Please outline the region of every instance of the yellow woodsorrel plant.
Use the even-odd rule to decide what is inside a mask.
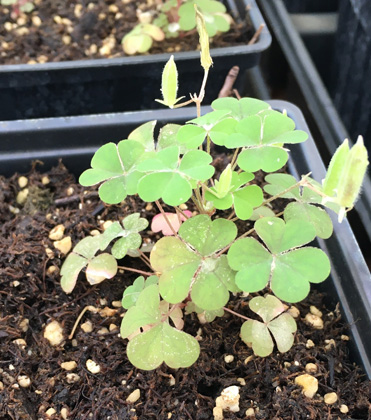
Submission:
[[[117,259],[139,256],[151,267],[151,271],[132,270],[142,274],[123,292],[122,307],[126,309],[121,326],[121,337],[128,339],[127,354],[132,364],[143,370],[155,369],[164,362],[172,368],[188,367],[197,360],[200,350],[198,340],[183,331],[183,316],[195,312],[203,321],[210,322],[228,311],[244,319],[240,335],[242,340],[251,346],[256,355],[263,357],[272,353],[275,344],[280,352],[287,352],[293,344],[296,324],[283,302],[296,303],[307,297],[311,283],[323,282],[330,274],[330,262],[325,252],[309,244],[317,237],[327,239],[332,233],[332,222],[324,206],[340,214],[340,221],[356,200],[367,166],[367,152],[361,140],[350,150],[346,141],[335,153],[322,186],[307,175],[298,180],[289,174],[277,173],[287,162],[290,153],[284,145],[300,143],[307,139],[307,133],[295,129],[295,124],[288,116],[272,109],[268,103],[253,98],[220,98],[211,103],[213,110],[201,116],[200,107],[211,59],[208,55],[207,42],[201,15],[197,15],[201,32],[202,58],[205,74],[200,93],[191,99],[197,103],[198,117],[183,125],[169,124],[162,128],[157,139],[153,138],[156,120],[143,124],[117,144],[109,143],[101,147],[92,158],[91,167],[80,176],[80,183],[85,186],[100,184],[99,196],[106,204],[119,204],[129,196],[137,196],[145,202],[155,202],[163,219],[173,235],[164,236],[155,243],[148,258],[139,232],[147,228],[149,222],[137,213],[126,216],[122,222],[115,222],[100,235],[85,238],[77,244],[65,261],[61,270],[63,291],[72,292],[80,272],[84,268],[88,282],[95,284],[115,275],[118,268]],[[177,101],[177,69],[172,57],[164,69],[162,84],[163,103],[171,107],[181,106]],[[231,292],[238,295],[242,292],[259,294],[252,298],[247,297],[250,310],[257,315],[253,318],[232,311],[227,307]],[[228,164],[218,177],[214,177],[213,159],[210,153],[212,143],[231,151]],[[291,200],[282,212],[276,215],[269,204],[278,198]],[[237,220],[255,220],[253,227],[238,236]],[[264,189],[252,183],[255,173],[262,170],[267,173]],[[178,206],[192,202],[198,214],[191,217]],[[164,213],[162,202],[174,208],[174,214]],[[175,227],[173,214],[180,216]],[[267,193],[269,198],[264,198],[263,190]]]

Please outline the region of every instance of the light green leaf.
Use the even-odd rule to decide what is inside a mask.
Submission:
[[[282,353],[287,352],[292,346],[294,342],[294,334],[297,330],[297,326],[295,321],[290,314],[284,313],[276,319],[271,321],[268,325],[269,330],[272,334],[276,342],[278,350]]]
[[[321,249],[310,247],[298,249],[283,254],[276,258],[275,263],[275,267],[272,271],[271,282],[271,288],[275,295],[285,301],[294,303],[302,300],[308,295],[310,288],[309,283],[319,283],[325,280],[330,273],[330,263],[325,253]]]
[[[96,253],[101,247],[101,238],[98,234],[98,236],[89,236],[85,238],[84,238],[74,247],[73,252],[79,254],[87,259],[90,259],[94,257]]]
[[[284,313],[285,307],[278,299],[268,294],[266,297],[256,297],[250,300],[250,309],[257,314],[263,319],[264,323],[254,320],[249,320],[242,325],[241,332],[241,338],[247,343],[251,343],[253,347],[254,353],[261,357],[265,357],[272,353],[274,347],[271,333],[275,339],[279,352],[287,352],[292,347],[294,340],[294,334],[296,330],[296,324],[294,320],[288,313]]]
[[[261,218],[266,217],[274,217],[275,215],[275,213],[270,208],[265,206],[261,206],[253,210],[253,213],[249,219],[250,220],[255,221]]]
[[[252,348],[255,354],[260,357],[265,357],[271,354],[274,348],[273,341],[269,333],[267,326],[260,322],[255,320],[251,320],[244,322],[241,328],[241,338],[244,342],[248,344],[252,344]]]
[[[158,285],[153,284],[143,289],[137,298],[136,305],[128,309],[123,319],[121,326],[121,335],[123,339],[128,337],[140,328],[149,325],[159,323],[161,322],[161,313],[159,308],[160,300],[158,289]]]
[[[72,292],[76,284],[78,276],[80,272],[87,264],[87,260],[83,257],[76,254],[72,253],[68,255],[62,266],[60,273],[62,277],[61,278],[61,286],[64,292],[68,294]]]
[[[188,124],[183,126],[178,130],[177,137],[177,141],[188,149],[194,149],[200,146],[204,141],[208,132],[202,127],[197,126],[192,124]]]
[[[286,222],[293,220],[303,220],[309,222],[314,228],[317,236],[321,238],[326,239],[331,236],[333,231],[333,227],[331,219],[325,210],[319,207],[310,204],[297,202],[292,202],[287,205],[284,212],[284,218]]]
[[[291,220],[286,223],[281,219],[276,217],[264,218],[257,221],[254,226],[257,233],[263,240],[273,255],[275,254],[281,253],[306,244],[312,241],[316,236],[314,227],[308,222],[304,220],[299,220],[295,219]]]
[[[198,358],[200,351],[198,341],[193,337],[186,333],[173,328],[168,324],[164,322],[135,337],[128,343],[127,350],[127,354],[130,362],[139,369],[148,370],[152,370],[158,367],[164,362],[171,368],[175,369],[187,367],[191,366]]]
[[[288,159],[288,153],[283,149],[279,147],[273,146],[266,146],[262,147],[255,147],[246,149],[241,152],[238,157],[237,162],[241,169],[250,172],[255,172],[261,169],[266,172],[273,172],[278,170],[283,167],[286,163]]]
[[[212,177],[215,171],[214,167],[210,165],[212,161],[212,157],[205,152],[198,150],[191,150],[184,155],[180,163],[179,168],[180,172],[195,180],[204,181]]]
[[[271,108],[269,104],[260,100],[255,99],[251,98],[243,98],[239,100],[235,98],[219,98],[212,102],[211,106],[215,110],[226,110],[230,111],[232,117],[240,121],[241,120],[249,116],[254,115],[258,113],[263,110],[266,110]]]
[[[213,221],[206,215],[199,215],[186,220],[179,230],[179,234],[182,239],[171,237],[162,238],[156,244],[151,253],[151,264],[154,270],[160,273],[159,287],[162,298],[171,303],[177,303],[183,301],[191,291],[191,297],[198,306],[206,310],[217,310],[224,306],[229,296],[229,291],[239,291],[234,282],[234,272],[228,265],[225,256],[217,257],[216,252],[228,245],[237,236],[237,229],[233,222],[223,219],[217,219]],[[192,292],[190,289],[192,283]]]
[[[113,256],[117,259],[121,259],[127,254],[129,250],[136,250],[141,247],[142,240],[141,235],[137,233],[132,233],[128,235],[128,236],[120,238],[113,246],[111,251]]]
[[[133,213],[133,214],[126,216],[123,220],[123,225],[125,229],[126,230],[132,232],[139,232],[147,228],[149,224],[148,220],[140,217],[140,213]]]
[[[139,296],[143,289],[153,284],[158,284],[158,276],[150,276],[145,280],[143,276],[139,276],[133,283],[133,284],[125,289],[122,300],[122,305],[124,309],[128,309],[136,304]]]
[[[158,138],[157,149],[160,150],[167,148],[167,147],[178,146],[181,154],[184,154],[188,149],[183,145],[179,144],[177,139],[177,135],[178,131],[182,126],[178,124],[168,124],[161,128]]]
[[[141,180],[138,187],[138,193],[142,200],[148,202],[152,202],[162,198],[165,203],[172,206],[176,206],[186,202],[192,196],[192,188],[190,182],[177,173],[165,172],[161,173],[154,173],[144,176]]]
[[[225,306],[229,299],[229,291],[238,292],[239,290],[234,281],[235,274],[228,264],[227,257],[223,255],[218,258],[207,258],[202,262],[201,269],[198,274],[192,287],[191,297],[193,302],[199,307],[204,310],[211,311],[215,311],[219,310]]]
[[[89,283],[92,285],[100,283],[106,279],[109,279],[115,276],[117,272],[117,261],[112,255],[107,253],[103,253],[93,258],[88,264],[86,270],[86,277]]]
[[[232,269],[238,271],[235,278],[236,285],[242,290],[250,293],[257,292],[264,289],[268,283],[271,271],[271,267],[273,260],[272,256],[259,242],[252,238],[244,238],[235,242],[231,247],[228,253],[228,263]]]
[[[286,174],[270,174],[265,177],[265,181],[269,183],[264,186],[264,190],[269,194],[273,196],[279,194],[297,183],[297,181],[292,175]],[[280,196],[283,198],[294,199],[300,199],[300,193],[299,186],[286,193]]]
[[[263,201],[263,194],[261,188],[256,185],[251,185],[238,190],[233,193],[234,202],[234,206],[237,217],[242,220],[246,220],[250,218],[253,212],[253,208],[259,206]]]
[[[310,247],[293,249],[310,241],[314,228],[308,223],[301,221],[292,221],[285,224],[282,220],[275,218],[262,218],[255,223],[255,228],[258,234],[267,244],[272,252],[268,252],[259,242],[252,238],[247,238],[236,241],[231,247],[228,253],[228,261],[231,268],[238,271],[235,280],[238,287],[247,292],[256,292],[263,289],[269,282],[272,290],[279,298],[288,302],[296,302],[306,298],[310,288],[309,283],[319,283],[326,279],[330,272],[330,263],[325,253],[319,249]]]
[[[229,137],[229,136],[235,132],[235,128],[237,124],[236,120],[232,118],[226,118],[219,122],[214,125],[209,131],[209,136],[212,141],[217,145],[224,146],[226,141]],[[228,111],[223,111],[226,112]]]
[[[151,265],[156,272],[160,273],[160,293],[165,300],[171,303],[176,303],[180,302],[186,298],[188,294],[190,284],[194,274],[200,263],[200,259],[198,255],[193,252],[181,241],[177,238],[173,237],[166,237],[160,239],[156,244],[153,249],[150,256]]]
[[[235,239],[237,232],[237,228],[235,224],[229,220],[223,219],[218,219],[211,221],[210,217],[206,215],[199,215],[188,219],[182,224],[179,230],[179,235],[203,256],[208,256],[223,248]]]
[[[198,150],[192,150],[186,153],[179,163],[179,151],[178,147],[169,147],[158,152],[155,157],[147,160],[138,165],[138,170],[149,173],[141,178],[138,187],[139,196],[145,201],[150,202],[162,198],[165,203],[174,206],[184,203],[192,196],[192,181],[197,180],[204,181],[213,175],[215,169],[210,165],[211,161],[211,157],[205,152]]]
[[[146,151],[152,151],[155,149],[154,136],[154,129],[156,125],[157,121],[153,120],[143,124],[135,129],[129,134],[128,139],[136,141],[143,145]]]

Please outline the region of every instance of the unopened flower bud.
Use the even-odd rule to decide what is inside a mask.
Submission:
[[[337,201],[342,208],[351,208],[356,200],[360,191],[361,187],[368,164],[368,155],[366,147],[364,145],[363,138],[359,136],[356,144],[351,149],[348,155],[345,166],[341,174],[337,190]],[[340,220],[341,213],[340,212],[339,218]]]

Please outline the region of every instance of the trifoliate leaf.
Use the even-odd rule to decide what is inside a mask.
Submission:
[[[288,155],[286,150],[282,149],[281,144],[286,143],[298,143],[306,140],[307,135],[304,131],[295,130],[295,123],[288,116],[272,110],[267,110],[262,113],[250,116],[245,118],[238,123],[235,128],[236,133],[230,135],[225,142],[225,147],[230,148],[243,147],[244,149],[240,154],[237,161],[238,165],[243,169],[247,171],[254,172],[261,169],[267,172],[272,172],[281,168],[288,161]]]
[[[92,169],[86,170],[80,177],[79,182],[84,186],[90,186],[105,181],[99,189],[100,198],[105,202],[109,204],[116,204],[125,199],[127,195],[131,195],[137,193],[137,184],[142,175],[136,169],[137,164],[143,159],[145,149],[143,145],[136,141],[132,140],[125,140],[116,145],[113,143],[109,143],[101,147],[95,154],[91,162]]]
[[[230,268],[225,257],[216,255],[219,250],[230,244],[235,238],[237,234],[237,229],[233,222],[223,219],[217,219],[213,221],[206,215],[199,215],[186,220],[179,229],[180,238],[168,237],[160,239],[156,244],[151,253],[151,264],[155,271],[161,273],[159,283],[161,296],[170,303],[177,303],[183,301],[191,291],[191,299],[203,310],[218,310],[225,305],[229,297],[228,291],[239,291],[234,282],[234,272]],[[192,283],[192,290],[189,289]]]
[[[143,289],[153,284],[158,284],[158,276],[150,276],[145,280],[143,276],[139,276],[133,283],[133,284],[125,289],[122,300],[122,305],[124,309],[128,309],[136,304],[139,296]]]
[[[210,164],[212,159],[210,155],[200,150],[192,150],[186,153],[180,161],[179,158],[179,150],[177,146],[164,149],[157,152],[155,157],[142,162],[138,167],[140,171],[147,173],[140,181],[138,185],[138,191],[139,195],[144,201],[151,202],[162,198],[165,203],[174,206],[184,203],[192,196],[192,181],[204,181],[211,177],[215,170]]]
[[[253,238],[246,238],[236,241],[231,247],[228,253],[228,261],[231,268],[238,271],[235,280],[238,287],[247,292],[256,292],[263,289],[269,284],[276,296],[287,302],[297,302],[305,298],[309,292],[310,287],[309,283],[319,283],[326,279],[330,272],[330,263],[325,253],[319,249],[310,247],[295,249],[309,242],[315,237],[314,228],[310,223],[300,220],[285,222],[280,219],[267,217],[258,220],[255,224],[256,232],[267,245],[270,251]]]
[[[266,297],[255,297],[250,302],[250,309],[261,317],[264,323],[254,320],[246,321],[241,328],[241,337],[243,341],[249,344],[251,343],[255,354],[261,357],[265,357],[272,353],[274,346],[271,334],[272,334],[276,342],[279,351],[283,353],[287,351],[292,347],[294,340],[294,334],[297,328],[294,320],[288,313],[284,313],[285,307],[278,299],[268,294]]]
[[[223,191],[224,196],[221,196],[220,189],[220,184],[221,176],[219,181],[215,181],[215,185],[204,193],[206,200],[212,202],[215,208],[223,210],[227,209],[234,205],[235,211],[238,218],[242,220],[247,220],[252,214],[254,207],[258,207],[263,201],[263,194],[261,188],[255,185],[247,186],[239,188],[254,177],[252,174],[245,172],[239,174],[236,172],[232,172],[231,175],[230,185],[227,192]]]
[[[266,110],[271,108],[269,104],[260,100],[251,98],[243,98],[239,100],[235,98],[219,98],[212,102],[211,106],[215,110],[225,110],[230,112],[230,116],[239,121],[249,116],[257,114],[261,111]]]

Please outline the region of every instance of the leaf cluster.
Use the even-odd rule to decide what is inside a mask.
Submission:
[[[286,146],[306,141],[307,133],[296,129],[293,120],[283,113],[275,111],[265,102],[249,98],[240,99],[222,98],[211,103],[214,110],[183,125],[169,124],[162,127],[156,140],[154,134],[156,120],[143,124],[118,144],[108,143],[96,152],[89,168],[80,176],[80,184],[87,186],[100,184],[99,195],[107,204],[117,204],[136,193],[144,202],[156,202],[165,221],[167,216],[159,203],[159,199],[179,212],[178,206],[192,199],[199,214],[188,218],[170,230],[174,235],[162,237],[155,243],[148,259],[154,275],[138,277],[123,293],[122,306],[126,310],[121,327],[121,336],[129,339],[127,351],[130,362],[142,369],[154,369],[164,362],[173,368],[186,367],[195,362],[200,350],[197,340],[183,331],[183,314],[196,313],[203,322],[210,322],[227,311],[230,293],[260,293],[248,301],[249,309],[261,319],[249,318],[241,326],[241,339],[252,347],[256,354],[263,357],[271,353],[275,343],[279,351],[286,352],[293,344],[296,325],[282,301],[293,303],[301,301],[309,294],[311,284],[323,282],[331,272],[328,256],[312,244],[316,237],[327,239],[334,229],[324,206],[336,212],[341,212],[341,204],[332,198],[339,189],[339,163],[333,163],[323,186],[306,175],[300,181],[285,173],[272,173],[284,168],[290,154]],[[117,269],[117,260],[141,247],[140,233],[149,223],[135,214],[124,219],[122,227],[117,221],[98,237],[86,238],[75,247],[62,266],[62,286],[67,293],[73,289],[79,272],[84,268],[89,282],[93,284],[112,277]],[[163,103],[170,107],[175,106],[177,99],[177,80],[172,57],[165,68],[163,82]],[[223,147],[229,152],[227,164],[217,177],[215,171],[209,151],[215,146]],[[277,217],[270,203],[279,197],[290,202]],[[234,221],[250,220],[251,229],[240,236]],[[351,162],[359,161],[362,171],[366,163],[362,148],[356,148]],[[257,171],[266,172],[264,189],[254,183]],[[114,238],[115,242],[110,253],[95,254],[105,250]]]
[[[117,260],[122,258],[141,247],[142,239],[139,232],[147,228],[149,222],[145,219],[140,217],[139,213],[133,213],[123,219],[122,224],[119,222],[114,222],[102,233],[95,236],[90,236],[83,239],[75,246],[64,262],[61,269],[61,287],[67,293],[71,293],[75,286],[80,272],[85,268],[86,277],[89,283],[93,285],[102,282],[103,280],[112,278],[117,272]],[[110,253],[106,252],[96,255],[98,251],[104,251],[114,239],[117,239],[113,246]]]
[[[176,38],[189,32],[196,28],[196,18],[194,6],[195,4],[204,17],[206,30],[210,38],[221,32],[229,32],[232,21],[231,16],[227,13],[226,8],[222,2],[215,0],[184,0],[180,2],[173,0],[167,0],[161,4],[160,10],[156,18],[151,21],[137,24],[129,33],[125,35],[122,41],[123,48],[126,54],[131,55],[138,53],[143,53],[149,51],[153,44],[153,40],[162,41],[166,38]]]

